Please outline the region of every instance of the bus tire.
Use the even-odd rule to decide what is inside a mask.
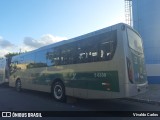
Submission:
[[[22,90],[21,87],[21,80],[18,79],[16,82],[16,83],[15,87],[17,92],[20,92]]]
[[[52,96],[56,101],[65,102],[66,101],[65,88],[63,83],[59,80],[57,81],[55,81],[52,85],[51,92]]]

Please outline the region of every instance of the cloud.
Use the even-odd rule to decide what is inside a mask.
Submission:
[[[49,44],[57,42],[68,39],[66,37],[62,37],[54,36],[50,34],[46,34],[41,37],[41,41],[43,41],[43,43],[47,45],[49,42]]]
[[[5,49],[1,49],[0,52],[0,58],[5,57],[3,56],[7,54],[11,51]]]
[[[54,36],[50,34],[44,34],[46,35],[42,35],[39,39],[35,39],[31,37],[25,37],[23,41],[23,51],[29,51],[34,49],[39,48],[43,46],[58,42],[64,40],[68,39],[66,37],[62,37]]]
[[[13,44],[9,41],[5,39],[1,36],[0,37],[0,58],[5,56],[6,54],[14,52],[16,49],[17,48],[16,45]]]
[[[9,41],[4,39],[4,38],[0,36],[0,47],[4,49],[9,49],[15,47],[15,45],[10,42]]]
[[[9,54],[7,53],[20,52],[31,51],[40,47],[51,44],[57,42],[62,41],[60,40],[65,40],[68,38],[64,37],[60,37],[54,36],[50,34],[44,34],[46,35],[42,35],[39,39],[35,39],[31,37],[25,37],[22,44],[18,45],[15,45],[10,42],[9,41],[4,39],[4,38],[0,36],[0,57],[4,57],[4,55]]]
[[[23,44],[32,48],[37,48],[42,46],[44,45],[40,42],[42,41],[35,40],[34,38],[30,37],[25,37],[23,43],[25,43]]]

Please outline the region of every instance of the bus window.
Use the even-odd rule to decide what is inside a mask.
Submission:
[[[83,40],[79,42],[78,43],[78,54],[77,52],[78,56],[78,61],[76,62],[80,63],[84,63],[88,62],[88,54],[89,56],[88,51],[88,46],[89,48],[88,40]]]
[[[61,60],[63,60],[63,57],[61,57],[61,52],[60,47],[55,47],[57,48],[52,48],[47,51],[46,56],[47,62],[47,66],[53,66],[60,65],[61,64]]]
[[[81,44],[80,43],[79,41],[78,46],[78,50],[77,48],[78,53],[77,51],[78,57],[77,63],[81,63],[84,58],[85,60],[85,53]]]
[[[101,55],[101,59],[104,60],[110,60],[111,58],[111,53],[112,55],[111,51],[110,42],[103,42],[105,43],[101,43],[100,47]]]
[[[116,44],[117,38],[116,31],[112,31],[104,35],[103,36],[100,41],[100,45],[99,48],[100,56],[99,54],[100,61],[105,61],[103,60],[107,61],[105,60],[111,60],[114,54],[116,47],[117,42]]]
[[[98,61],[98,49],[96,45],[94,46],[93,46],[89,48],[89,54],[88,57],[89,55],[88,59],[89,57],[89,62],[94,62]]]
[[[54,49],[52,48],[48,50],[46,55],[47,61],[47,66],[54,66],[55,64],[54,59],[53,55],[54,57]]]
[[[71,64],[75,63],[76,59],[75,55],[76,57],[76,44],[75,46],[72,42],[71,44],[69,44],[61,46],[61,64],[63,65],[67,64]]]
[[[140,52],[138,53],[143,53],[143,49],[142,42],[141,38],[138,36],[140,35],[138,35],[132,30],[128,28],[127,30],[128,34],[129,47],[135,51]]]
[[[47,51],[45,50],[42,51],[40,51],[36,53],[35,63],[35,67],[46,67],[47,65],[46,61],[47,63],[46,58]]]
[[[56,47],[58,48],[55,48],[53,52],[53,56],[52,57],[54,58],[52,58],[54,62],[54,65],[60,65],[61,62],[60,51],[61,53],[60,48]]]
[[[88,38],[87,38],[83,40],[78,42],[78,63],[81,63],[94,62],[98,61],[98,47],[97,47],[98,45],[96,39],[94,37],[90,37]]]
[[[25,60],[27,70],[28,69],[36,67],[34,66],[35,64],[35,53],[30,54],[26,55]]]
[[[15,60],[11,62],[10,69],[11,67],[10,72],[11,74],[15,73],[17,71],[17,67],[18,61],[16,58]]]

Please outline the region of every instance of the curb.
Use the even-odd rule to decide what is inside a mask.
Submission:
[[[156,101],[148,99],[149,100],[145,99],[141,99],[137,98],[139,99],[129,98],[123,98],[126,100],[137,102],[145,103],[149,104],[160,105],[160,101]]]

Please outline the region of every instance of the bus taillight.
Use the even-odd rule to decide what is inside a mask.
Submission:
[[[111,89],[111,85],[110,87],[111,84],[107,82],[103,82],[102,85],[103,87],[104,85],[109,92]]]
[[[127,59],[126,57],[127,61],[127,64],[128,76],[130,82],[133,83],[133,73],[132,69],[131,62],[128,57]]]

